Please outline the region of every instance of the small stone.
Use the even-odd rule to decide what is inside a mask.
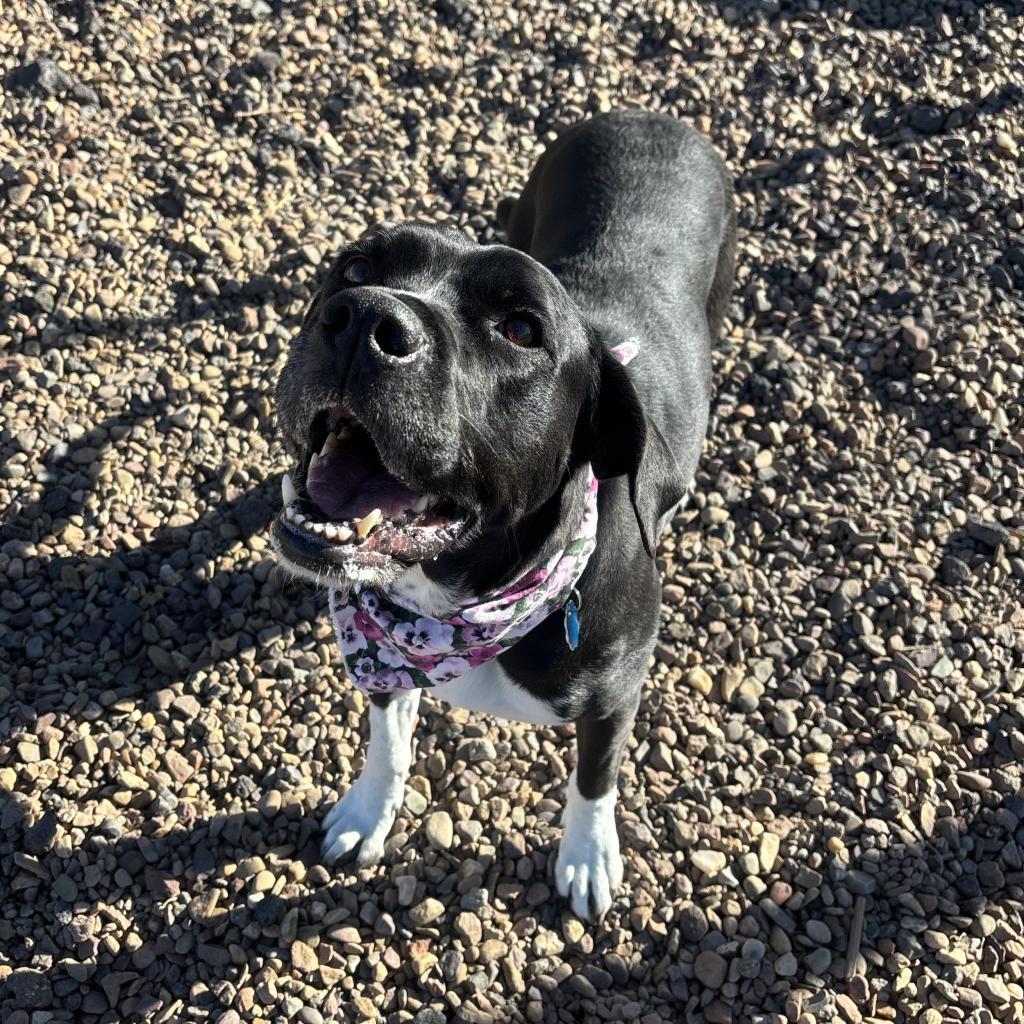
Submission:
[[[398,901],[401,906],[411,906],[415,896],[418,884],[417,879],[412,875],[403,875],[398,878],[397,884],[398,892]]]
[[[694,962],[694,971],[697,978],[705,987],[717,990],[725,983],[728,967],[727,961],[717,952],[710,950],[706,950],[698,954]]]
[[[4,981],[0,978],[0,996],[9,1001],[16,1010],[41,1010],[51,1006],[53,998],[51,982],[43,971],[26,968],[19,968],[10,973]]]
[[[996,1006],[1002,1006],[1009,1003],[1013,998],[1005,982],[1000,977],[981,975],[974,984],[976,989],[986,1003]]]
[[[689,670],[684,678],[687,686],[706,697],[710,695],[713,685],[713,681],[711,677],[704,669],[699,666],[695,666]]]
[[[433,898],[427,898],[409,911],[409,916],[416,925],[421,926],[426,925],[436,920],[444,914],[445,908],[441,902]]]
[[[316,952],[304,942],[297,939],[292,944],[290,951],[291,962],[295,968],[304,974],[311,974],[320,966]]]
[[[61,874],[55,880],[53,886],[54,893],[62,900],[67,903],[73,903],[78,897],[78,886],[74,880],[67,874]]]
[[[678,922],[681,936],[685,942],[692,944],[700,942],[708,932],[709,926],[707,915],[701,907],[692,903],[687,903],[680,912]]]
[[[836,1004],[843,1019],[849,1022],[849,1024],[861,1024],[863,1016],[853,999],[848,995],[844,993],[838,993],[835,998]]]
[[[798,963],[796,957],[790,952],[786,952],[779,956],[774,963],[774,969],[777,976],[782,977],[792,977],[796,975],[798,968]]]
[[[780,850],[780,837],[774,833],[766,831],[761,836],[758,849],[758,859],[763,872],[772,872]]]
[[[456,917],[455,924],[456,930],[467,945],[474,946],[478,945],[482,938],[482,928],[480,920],[476,915],[469,912],[462,912]]]
[[[440,811],[429,815],[424,822],[424,829],[429,843],[436,850],[449,850],[454,842],[454,831],[452,819],[448,812]]]
[[[719,851],[709,850],[699,850],[691,852],[690,859],[693,866],[706,875],[713,875],[725,868],[727,861],[725,854]]]
[[[772,727],[777,736],[781,737],[785,737],[790,735],[796,731],[798,727],[798,720],[793,711],[787,708],[784,708],[777,711],[772,721]]]
[[[275,883],[275,875],[270,871],[265,869],[257,872],[252,881],[252,888],[254,892],[266,892],[272,889]]]
[[[26,830],[22,846],[26,853],[37,856],[49,851],[55,839],[57,828],[57,817],[53,809],[48,809],[43,814],[33,825]]]

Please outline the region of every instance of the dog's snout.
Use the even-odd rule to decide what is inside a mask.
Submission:
[[[406,358],[418,350],[424,342],[424,330],[415,314],[397,298],[382,290],[365,288],[355,291],[344,291],[333,296],[325,302],[322,320],[326,340],[331,347],[350,350],[354,347],[365,346],[382,354],[397,358]]]

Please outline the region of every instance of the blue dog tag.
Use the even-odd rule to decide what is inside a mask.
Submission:
[[[580,632],[580,625],[579,610],[581,602],[579,592],[574,588],[564,607],[565,611],[564,620],[565,638],[570,650],[574,650],[578,647]]]

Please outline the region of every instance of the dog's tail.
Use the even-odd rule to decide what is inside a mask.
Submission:
[[[507,235],[508,229],[509,221],[519,196],[507,196],[499,201],[496,212],[496,218],[499,229]]]
[[[726,214],[715,273],[708,297],[706,311],[711,338],[716,341],[719,337],[722,321],[730,301],[734,278],[737,222],[736,200],[731,176],[723,164],[722,168],[723,182],[725,188]]]

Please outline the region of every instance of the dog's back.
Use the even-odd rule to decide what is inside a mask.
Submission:
[[[631,370],[648,412],[660,428],[688,478],[695,467],[706,422],[710,389],[710,342],[719,330],[732,285],[735,236],[735,209],[730,174],[712,145],[696,130],[666,115],[641,111],[619,111],[588,120],[564,132],[540,158],[519,200],[500,209],[509,242],[551,268],[581,307],[602,339],[610,346],[631,337],[639,342],[641,355]]]

